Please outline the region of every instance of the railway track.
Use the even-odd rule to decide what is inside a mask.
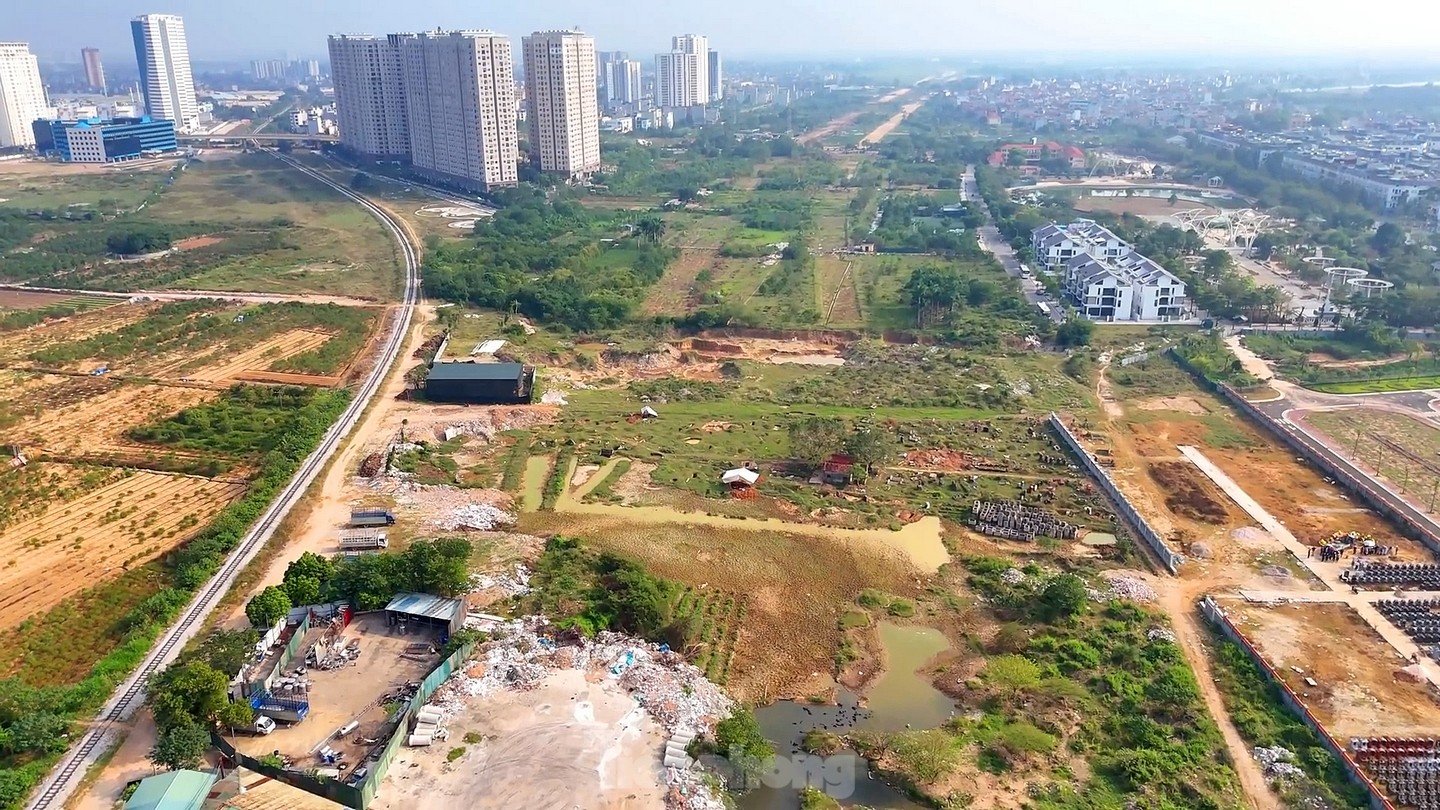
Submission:
[[[121,683],[82,737],[67,752],[27,805],[28,810],[45,810],[62,807],[89,768],[105,750],[120,723],[128,719],[142,703],[147,679],[171,662],[229,590],[236,577],[255,556],[356,425],[385,380],[403,348],[419,294],[420,283],[418,253],[402,225],[387,211],[316,171],[284,155],[270,151],[275,158],[348,197],[378,219],[400,245],[405,266],[405,286],[400,316],[396,318],[376,363],[348,407],[282,491],[223,564],[220,570],[203,586],[174,625],[164,632],[131,676]]]

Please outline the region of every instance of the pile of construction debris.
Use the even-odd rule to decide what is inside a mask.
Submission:
[[[472,616],[466,624],[491,633],[491,638],[477,649],[470,663],[441,685],[425,709],[439,727],[466,710],[467,699],[487,696],[503,689],[532,690],[554,671],[574,668],[625,690],[659,722],[672,739],[687,740],[713,732],[715,724],[733,711],[734,703],[697,668],[666,647],[621,634],[604,632],[591,639],[558,630],[540,616],[501,622]],[[686,767],[665,767],[671,807],[721,808],[697,772]],[[673,757],[667,764],[690,764]]]
[[[490,531],[515,524],[514,516],[492,505],[483,503],[468,503],[460,506],[447,513],[434,516],[427,519],[427,523],[440,529],[448,531],[462,530]]]
[[[1101,574],[1107,587],[1103,589],[1087,589],[1091,600],[1098,602],[1107,602],[1115,599],[1144,603],[1155,602],[1159,596],[1146,581],[1138,576],[1121,571],[1106,571]]]
[[[478,592],[496,589],[508,598],[529,593],[530,570],[521,562],[515,566],[514,573],[486,574],[478,574],[471,576],[472,591]]]
[[[1296,757],[1294,753],[1280,746],[1268,747],[1256,746],[1252,753],[1254,757],[1261,766],[1266,777],[1273,780],[1292,780],[1306,777],[1304,771],[1293,763]]]

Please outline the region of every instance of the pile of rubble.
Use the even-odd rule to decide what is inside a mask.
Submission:
[[[1287,749],[1279,746],[1270,747],[1256,746],[1252,752],[1267,778],[1279,780],[1292,780],[1306,777],[1304,771],[1293,763],[1295,759],[1295,754]]]
[[[550,389],[543,394],[540,400],[541,404],[548,405],[563,406],[569,404],[562,391],[554,389]]]
[[[470,664],[452,675],[435,693],[427,708],[433,707],[442,722],[465,711],[468,698],[488,696],[502,689],[532,690],[553,672],[564,669],[584,670],[592,676],[615,682],[649,712],[669,735],[683,734],[704,735],[712,732],[716,723],[733,712],[734,703],[697,668],[663,645],[655,645],[627,635],[606,632],[588,640],[572,632],[558,632],[542,616],[499,622],[473,617],[466,624],[491,633],[491,639],[478,648]],[[705,809],[722,807],[696,772],[677,768],[665,768],[671,807]]]
[[[428,518],[426,522],[434,527],[448,531],[464,529],[480,531],[490,531],[515,524],[514,516],[492,505],[483,503],[469,503],[458,507],[448,513]]]
[[[517,565],[513,574],[481,574],[473,575],[471,580],[474,591],[485,591],[493,589],[497,589],[507,597],[512,597],[529,593],[530,570],[522,563]]]
[[[1147,633],[1147,639],[1153,642],[1159,640],[1171,643],[1176,643],[1176,636],[1170,629],[1159,627],[1153,627]]]
[[[1026,574],[1018,568],[1011,567],[1002,572],[1000,578],[1004,583],[1012,585],[1018,585],[1026,580]]]
[[[1117,599],[1143,603],[1155,602],[1159,596],[1148,583],[1139,577],[1120,571],[1108,571],[1101,574],[1107,587],[1103,590],[1095,589],[1087,589],[1092,601],[1105,602]]]

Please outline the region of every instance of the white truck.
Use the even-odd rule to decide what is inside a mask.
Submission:
[[[270,717],[256,713],[253,722],[249,725],[236,730],[246,733],[261,736],[266,736],[273,732],[277,727],[275,721]]]
[[[387,533],[384,529],[372,528],[357,528],[340,531],[339,544],[341,551],[346,553],[357,552],[378,551],[388,548]]]

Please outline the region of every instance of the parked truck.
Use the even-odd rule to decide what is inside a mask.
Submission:
[[[394,515],[389,509],[359,509],[351,511],[350,522],[351,527],[373,527],[394,525],[397,521]]]
[[[359,529],[348,529],[340,531],[339,548],[345,553],[356,552],[377,551],[387,548],[387,532],[382,529],[372,528],[363,528]]]
[[[251,696],[251,707],[256,714],[291,724],[303,721],[310,711],[308,701],[290,698],[282,698],[265,691],[260,691]]]

